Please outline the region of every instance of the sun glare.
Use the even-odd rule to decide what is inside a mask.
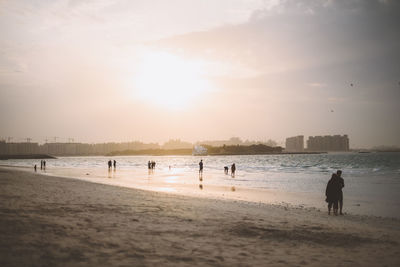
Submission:
[[[166,107],[170,109],[182,109],[193,104],[193,100],[201,94],[206,92],[212,89],[210,83],[203,77],[205,73],[204,65],[198,62],[187,61],[181,58],[171,54],[163,52],[150,52],[146,53],[135,77],[135,90],[138,97],[148,103],[152,103]]]

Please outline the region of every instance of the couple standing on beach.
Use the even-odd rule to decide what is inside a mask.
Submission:
[[[41,170],[45,170],[46,168],[46,161],[45,160],[41,160],[40,164],[40,168]],[[34,168],[35,173],[37,170],[37,166],[35,163]]]
[[[328,182],[326,189],[326,201],[328,204],[328,213],[330,216],[332,205],[333,207],[333,211],[334,215],[338,215],[338,207],[339,209],[339,215],[343,215],[342,211],[343,205],[343,195],[342,188],[344,188],[344,180],[341,176],[342,172],[343,171],[339,170],[335,173],[333,173],[331,178]]]

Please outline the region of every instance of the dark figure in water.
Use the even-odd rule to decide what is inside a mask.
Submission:
[[[114,170],[116,170],[116,160],[113,161]]]
[[[46,168],[46,162],[47,161],[43,160],[43,170],[47,169]]]
[[[35,173],[37,170],[37,165],[35,163],[34,168]]]
[[[333,209],[334,215],[338,215],[338,203],[340,195],[341,187],[341,185],[339,177],[334,173],[331,178],[328,182],[326,189],[326,202],[328,202],[328,213],[330,216],[332,205]]]
[[[228,166],[224,166],[224,173],[227,175],[229,171],[229,167]]]
[[[151,162],[149,160],[148,162],[148,169],[150,170],[152,166]]]
[[[343,189],[345,185],[344,184],[344,180],[341,176],[342,172],[341,170],[338,170],[336,174],[337,174],[339,181],[340,185],[339,198],[338,202],[339,206],[339,214],[342,215],[343,215],[342,211],[343,205],[343,193],[342,189]]]
[[[110,159],[108,162],[108,170],[110,171],[112,167],[112,162]]]
[[[154,169],[155,169],[156,163],[157,162],[153,161],[151,163],[151,168]]]
[[[236,167],[234,162],[231,167],[231,176],[234,177],[235,175]]]
[[[43,160],[41,160],[40,164],[40,168],[42,171],[43,167]]]
[[[203,171],[203,162],[201,158],[201,161],[199,163],[199,175],[202,175]]]

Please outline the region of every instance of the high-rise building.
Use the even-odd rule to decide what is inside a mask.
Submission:
[[[286,144],[285,151],[290,152],[303,152],[304,150],[304,138],[303,134],[298,136],[286,138]]]
[[[325,136],[310,136],[308,140],[307,141],[307,150],[310,151],[349,151],[349,140],[348,135],[336,135],[330,136],[332,135],[329,135]]]

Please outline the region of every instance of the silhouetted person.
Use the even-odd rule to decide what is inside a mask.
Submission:
[[[203,171],[203,162],[201,158],[201,161],[199,163],[199,174],[202,175]]]
[[[338,202],[339,206],[339,214],[342,215],[343,215],[342,211],[343,205],[343,193],[342,189],[343,189],[345,185],[344,184],[344,180],[341,176],[342,172],[341,170],[338,170],[336,174],[337,174],[339,181],[340,185],[340,189]]]
[[[114,170],[116,170],[116,160],[113,161]]]
[[[34,168],[35,173],[37,170],[37,165],[35,163]]]
[[[110,171],[112,167],[112,162],[110,159],[108,162],[108,170]]]
[[[328,202],[328,214],[330,214],[332,206],[333,206],[333,211],[336,216],[338,213],[338,204],[340,193],[341,187],[340,180],[337,174],[332,174],[331,178],[328,182],[326,189],[326,202]]]
[[[42,171],[43,167],[43,160],[41,160],[40,164],[41,162],[40,168]]]
[[[234,177],[235,175],[236,167],[234,162],[231,167],[231,176]]]
[[[47,161],[43,160],[43,168],[45,171],[46,167],[46,162]]]
[[[229,171],[229,167],[228,166],[224,166],[224,173],[227,175]]]
[[[150,170],[152,165],[150,161],[148,161],[148,169]]]
[[[152,169],[155,169],[156,163],[155,161],[152,161]]]

